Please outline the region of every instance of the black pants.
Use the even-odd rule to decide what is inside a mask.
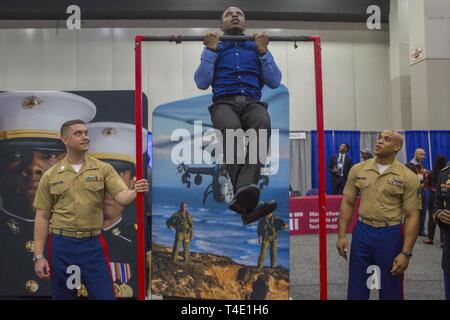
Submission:
[[[430,191],[428,201],[428,210],[429,214],[428,227],[428,239],[433,240],[434,240],[436,228],[436,224],[433,218],[433,213],[434,215],[435,210],[433,210],[433,204],[435,195],[435,191]],[[441,230],[440,235],[440,242],[443,243],[443,233]]]
[[[342,176],[338,176],[334,175],[331,179],[332,193],[334,195],[339,195],[343,194],[343,192],[346,182],[345,178]]]
[[[225,164],[235,192],[242,187],[251,184],[257,185],[260,177],[261,167],[265,164],[269,147],[271,128],[271,123],[269,115],[267,111],[267,104],[256,100],[244,101],[240,102],[236,101],[219,99],[210,106],[209,110],[214,128],[220,130],[223,136],[223,160]],[[257,146],[257,163],[250,163],[249,159],[250,153],[247,149],[244,163],[238,163],[238,141],[233,137],[234,155],[233,163],[227,163],[226,158],[227,135],[226,132],[227,128],[235,130],[241,129],[245,132],[249,129],[256,129],[256,136],[250,135],[248,147],[255,142]],[[261,134],[260,129],[267,129],[266,139],[267,147],[263,155],[259,156],[260,143],[260,138]],[[258,140],[254,141],[255,137]],[[256,150],[251,150],[252,153]]]

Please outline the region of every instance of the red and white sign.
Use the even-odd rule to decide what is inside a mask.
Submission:
[[[423,51],[422,46],[420,46],[411,51],[411,64],[413,64],[423,59]]]
[[[306,196],[302,197],[290,197],[290,235],[319,234],[319,209],[318,196]],[[337,233],[338,221],[341,203],[343,196],[337,195],[326,196],[327,209],[326,222],[327,233],[332,234]],[[355,210],[352,221],[347,232],[352,232],[358,218],[359,197],[357,200],[355,206]]]

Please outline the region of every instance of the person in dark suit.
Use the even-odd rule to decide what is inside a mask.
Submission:
[[[433,217],[435,221],[439,226],[444,234],[444,243],[442,257],[442,267],[444,275],[444,284],[446,300],[450,300],[450,162],[448,166],[441,170],[438,177],[437,188],[434,199],[433,212]]]
[[[351,157],[345,154],[350,150],[349,144],[344,143],[339,146],[339,154],[336,154],[331,157],[328,167],[328,169],[331,174],[332,194],[338,195],[342,194],[347,180],[348,174],[353,164]]]
[[[425,190],[424,186],[425,178],[428,173],[423,163],[426,158],[426,154],[425,149],[419,148],[415,150],[414,157],[412,160],[405,164],[411,171],[415,173],[420,181],[422,190],[422,208],[420,212],[420,217],[419,236],[427,237],[428,236],[425,231],[425,222],[427,211]]]

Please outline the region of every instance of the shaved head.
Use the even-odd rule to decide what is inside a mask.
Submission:
[[[378,158],[388,158],[390,157],[395,158],[395,155],[399,152],[403,145],[403,137],[397,130],[387,129],[380,133],[377,142],[375,149],[375,153]]]
[[[415,150],[415,154],[420,153],[425,153],[425,150],[421,148],[419,148]]]
[[[415,150],[414,159],[415,157],[416,161],[420,162],[424,161],[426,157],[426,153],[424,149],[420,148],[419,148]]]
[[[388,129],[388,130],[383,131],[391,134],[392,139],[400,146],[400,148],[403,146],[404,140],[402,135],[397,131],[392,129]]]

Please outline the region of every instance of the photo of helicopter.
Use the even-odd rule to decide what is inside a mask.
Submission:
[[[206,202],[208,196],[212,194],[215,201],[219,203],[229,203],[233,197],[233,188],[230,180],[228,176],[225,164],[199,165],[187,165],[181,162],[177,167],[177,174],[181,174],[181,181],[187,188],[191,188],[192,181],[191,180],[192,175],[194,175],[194,184],[198,186],[202,184],[204,175],[212,177],[212,181],[206,188],[203,195],[203,206]],[[270,180],[268,175],[261,175],[259,183],[259,187],[261,191],[268,186]],[[270,163],[267,163],[264,168],[270,167]]]
[[[213,128],[209,113],[206,111],[211,102],[211,94],[171,102],[158,107],[153,113],[153,125],[165,129],[153,137],[153,154],[157,156],[171,157],[169,161],[159,162],[159,168],[156,172],[156,179],[167,185],[171,180],[175,184],[182,185],[196,193],[200,191],[195,187],[196,191],[190,189],[196,186],[206,185],[200,200],[204,206],[211,195],[216,203],[230,203],[233,198],[233,187],[227,173],[225,164],[215,162],[215,147],[216,139],[211,139],[211,134],[206,132]],[[261,191],[271,183],[279,186],[283,178],[277,174],[279,167],[279,159],[269,157],[268,161],[261,169],[261,176],[258,184]],[[287,90],[284,86],[274,92],[270,91],[265,99],[273,106],[280,104],[285,104],[284,100]],[[272,127],[277,129],[277,134],[285,139],[289,136],[289,129],[285,127],[283,117],[272,116]],[[211,160],[196,164],[191,155],[196,151],[197,146],[201,151],[200,158]],[[181,152],[172,152],[176,147],[186,145]],[[200,122],[201,128],[196,131],[195,126]],[[182,129],[181,133],[174,134],[174,130]],[[283,177],[287,175],[286,167],[283,167],[284,173]],[[174,153],[177,158],[171,158]],[[185,153],[189,155],[184,157]],[[245,145],[249,142],[245,141]]]

